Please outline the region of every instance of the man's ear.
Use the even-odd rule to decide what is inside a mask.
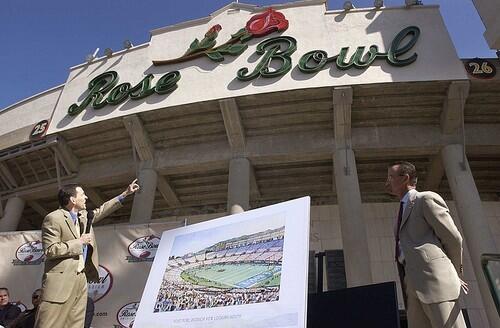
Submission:
[[[71,196],[70,195],[69,201],[71,204],[75,204],[75,197]]]

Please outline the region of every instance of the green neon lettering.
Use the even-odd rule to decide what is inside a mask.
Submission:
[[[119,79],[118,74],[114,71],[108,71],[96,77],[89,82],[88,94],[79,106],[76,102],[69,107],[68,112],[69,116],[75,116],[85,109],[89,104],[96,110],[102,108],[107,105],[117,105],[127,100],[129,97],[134,100],[142,99],[154,93],[165,94],[172,92],[177,88],[177,82],[181,79],[181,74],[177,71],[169,72],[161,77],[155,87],[150,86],[154,77],[151,73],[147,75],[137,84],[133,88],[129,82],[116,85]],[[105,96],[109,91],[109,95],[105,98]]]
[[[151,87],[151,82],[154,77],[152,74],[149,74],[141,80],[138,84],[130,89],[129,94],[130,98],[135,100],[144,98],[154,93],[154,87]]]
[[[127,82],[128,83],[123,83],[116,86],[116,87],[112,89],[110,93],[106,99],[106,103],[110,104],[111,105],[117,105],[127,99],[129,95],[129,91],[131,87],[131,84]]]
[[[256,49],[256,53],[263,56],[261,60],[257,65],[252,73],[248,74],[249,69],[245,67],[238,70],[237,75],[237,79],[244,81],[249,81],[258,77],[269,78],[283,75],[290,71],[292,64],[291,55],[296,49],[296,44],[297,42],[295,38],[286,36],[281,36],[268,39],[258,44]],[[279,62],[279,68],[271,70],[270,67],[272,61]]]
[[[408,65],[414,62],[417,58],[417,53],[414,53],[409,57],[405,59],[400,59],[399,57],[404,54],[408,52],[416,43],[419,37],[420,33],[420,29],[415,26],[411,26],[404,29],[397,34],[392,43],[387,55],[387,59],[390,64],[399,67]],[[402,41],[409,36],[411,38],[405,46],[401,46]]]
[[[313,50],[303,55],[299,61],[298,66],[301,72],[306,73],[314,73],[319,71],[324,68],[324,67],[330,60],[326,51],[320,50]]]
[[[68,112],[69,116],[74,116],[78,114],[86,108],[90,104],[96,109],[102,108],[107,102],[103,101],[104,95],[114,87],[118,81],[118,73],[114,71],[109,71],[99,75],[90,81],[88,85],[88,94],[85,98],[80,105],[73,104],[69,107]]]
[[[154,89],[157,94],[164,94],[169,93],[173,91],[178,87],[177,84],[181,77],[181,75],[179,71],[172,71],[162,76],[158,81]]]
[[[301,72],[308,74],[314,73],[324,69],[328,62],[335,62],[335,66],[341,70],[346,70],[351,68],[364,69],[368,67],[377,59],[386,59],[390,65],[400,67],[408,65],[414,62],[418,58],[416,53],[405,59],[399,58],[412,49],[416,43],[420,34],[420,29],[415,26],[410,26],[399,32],[391,43],[388,53],[379,52],[378,46],[372,44],[365,54],[365,46],[359,46],[347,62],[349,47],[342,47],[339,54],[329,58],[327,52],[322,50],[313,50],[303,55],[299,61],[298,67]],[[410,37],[409,41],[403,46],[401,46],[402,41],[408,37]]]
[[[362,69],[366,68],[372,64],[375,59],[380,56],[379,51],[378,53],[378,48],[376,45],[372,45],[367,53],[363,55],[363,54],[365,47],[358,47],[358,51],[356,53],[354,57],[354,67],[359,68],[357,69]],[[360,48],[362,48],[361,52]]]

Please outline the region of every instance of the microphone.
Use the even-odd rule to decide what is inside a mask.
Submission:
[[[88,234],[90,233],[91,226],[94,218],[94,211],[92,210],[88,212],[87,213],[87,224],[85,229],[85,233]],[[84,260],[85,264],[87,260],[87,256],[89,256],[91,257],[93,252],[93,248],[90,244],[91,248],[87,247],[90,245],[84,245],[83,248],[83,252]],[[90,256],[89,253],[88,253],[90,250]]]
[[[86,234],[90,233],[90,229],[93,222],[94,216],[94,210],[87,212],[87,223],[85,231]]]

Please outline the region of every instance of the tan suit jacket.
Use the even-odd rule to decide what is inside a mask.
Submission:
[[[46,258],[42,285],[43,291],[42,296],[42,300],[56,303],[63,303],[67,301],[71,293],[77,277],[77,269],[79,261],[79,257],[83,252],[83,246],[78,236],[85,232],[87,226],[89,213],[85,211],[78,212],[80,231],[77,231],[70,214],[67,210],[59,208],[46,216],[42,224],[42,240],[44,251]],[[92,241],[88,248],[85,266],[85,273],[88,281],[98,281],[98,255],[93,230],[91,227]],[[114,198],[93,211],[93,222],[97,222],[122,206],[118,198]]]
[[[420,301],[427,304],[436,303],[458,299],[461,287],[458,273],[462,274],[462,238],[449,213],[448,207],[444,201],[438,194],[431,192],[417,192],[410,195],[409,202],[403,213],[402,222],[400,228],[400,244],[405,260],[404,270],[407,278],[414,288]]]

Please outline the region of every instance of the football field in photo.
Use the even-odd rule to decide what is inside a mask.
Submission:
[[[280,285],[281,265],[275,265],[251,263],[225,263],[202,266],[186,270],[181,274],[181,278],[188,282],[209,287],[222,288],[239,288],[262,287],[272,287]]]

